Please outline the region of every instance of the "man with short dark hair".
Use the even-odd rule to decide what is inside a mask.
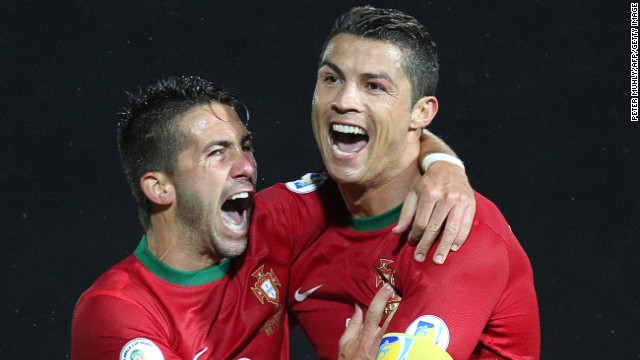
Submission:
[[[413,251],[405,245],[408,235],[392,233],[400,216],[400,206],[422,175],[414,165],[420,157],[420,141],[422,129],[429,125],[439,109],[435,91],[438,75],[436,47],[429,33],[416,19],[399,11],[369,7],[356,7],[337,19],[322,50],[312,105],[312,122],[315,136],[327,170],[338,186],[348,213],[335,219],[315,243],[296,260],[293,267],[288,304],[322,359],[335,359],[338,355],[337,339],[351,316],[354,303],[365,306],[383,284],[391,284],[397,292],[389,301],[386,312],[396,311],[387,330],[390,334],[382,340],[378,359],[432,358],[537,359],[540,351],[540,332],[537,302],[530,262],[499,210],[489,200],[476,193],[476,214],[465,251],[450,254],[444,266],[413,261]]]

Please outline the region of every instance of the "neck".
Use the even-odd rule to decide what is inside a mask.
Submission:
[[[417,166],[408,166],[403,170],[394,176],[387,179],[383,182],[372,186],[369,184],[365,185],[356,183],[342,183],[338,184],[343,198],[348,209],[353,217],[369,217],[382,214],[394,208],[404,201],[406,197],[413,188],[414,184],[420,177],[419,170]]]
[[[164,263],[173,268],[185,271],[194,271],[204,269],[216,264],[223,260],[223,258],[215,255],[212,251],[205,246],[202,238],[192,231],[187,231],[180,223],[178,219],[170,214],[153,214],[151,220],[151,225],[146,233],[148,246],[151,253]]]

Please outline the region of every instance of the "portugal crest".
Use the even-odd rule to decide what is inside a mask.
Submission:
[[[251,289],[263,305],[265,300],[277,306],[278,308],[280,299],[278,287],[282,285],[271,268],[265,275],[264,270],[264,264],[251,274],[258,279]]]
[[[375,288],[379,288],[383,283],[389,283],[395,290],[395,270],[389,267],[394,261],[387,259],[379,259],[380,265],[374,269],[375,277]],[[387,315],[393,310],[398,307],[401,300],[401,297],[395,292],[392,297],[388,301],[387,305],[385,308],[384,314]]]

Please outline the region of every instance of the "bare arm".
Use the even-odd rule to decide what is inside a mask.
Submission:
[[[416,184],[414,191],[407,196],[402,211],[398,224],[394,229],[397,234],[406,231],[411,225],[411,230],[409,234],[409,244],[413,245],[417,243],[414,258],[421,263],[442,229],[444,233],[434,255],[433,261],[438,264],[443,264],[450,250],[456,251],[463,245],[470,231],[475,213],[475,201],[473,191],[463,168],[445,161],[435,161],[425,172],[423,176]],[[424,129],[421,144],[421,153],[418,160],[420,165],[427,155],[435,153],[444,153],[457,157],[451,148],[443,141],[428,131]]]

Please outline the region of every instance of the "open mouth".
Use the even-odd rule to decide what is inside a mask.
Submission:
[[[251,209],[253,201],[253,194],[249,192],[240,192],[233,195],[222,204],[221,210],[223,221],[227,227],[234,231],[241,231],[246,227],[249,210]]]
[[[369,137],[365,130],[357,126],[338,124],[332,124],[330,132],[330,137],[333,150],[337,153],[343,155],[348,155],[357,153],[366,147],[369,140]]]

